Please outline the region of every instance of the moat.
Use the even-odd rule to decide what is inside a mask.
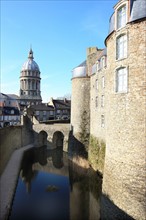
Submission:
[[[67,153],[63,152],[61,148],[58,148],[53,150],[49,150],[44,145],[43,147],[32,149],[25,152],[22,162],[18,182],[16,189],[15,195],[13,201],[11,211],[9,215],[9,220],[23,219],[32,220],[76,220],[101,219],[100,202],[102,180],[93,169],[89,167],[88,162],[84,159],[78,156],[69,157]]]

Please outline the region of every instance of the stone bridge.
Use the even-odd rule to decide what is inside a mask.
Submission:
[[[55,123],[53,124],[35,124],[34,123],[33,128],[35,135],[35,146],[37,146],[48,145],[46,146],[50,149],[54,149],[58,147],[62,147],[64,151],[68,152],[69,139],[70,135],[71,127],[70,123]]]

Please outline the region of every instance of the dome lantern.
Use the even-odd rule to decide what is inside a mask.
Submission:
[[[30,49],[28,57],[30,59],[34,59],[33,54],[33,53],[32,49]]]

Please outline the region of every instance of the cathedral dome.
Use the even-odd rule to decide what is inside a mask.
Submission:
[[[28,59],[23,65],[21,71],[27,71],[25,70],[34,71],[40,71],[39,68],[38,64],[32,59],[34,59],[33,56],[33,52],[31,48],[29,54]]]

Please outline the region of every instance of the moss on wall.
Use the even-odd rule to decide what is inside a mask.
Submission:
[[[105,155],[106,144],[105,143],[103,140],[100,140],[95,137],[91,135],[90,137],[89,148],[89,161],[92,167],[97,171],[102,174],[103,174],[104,167]]]

